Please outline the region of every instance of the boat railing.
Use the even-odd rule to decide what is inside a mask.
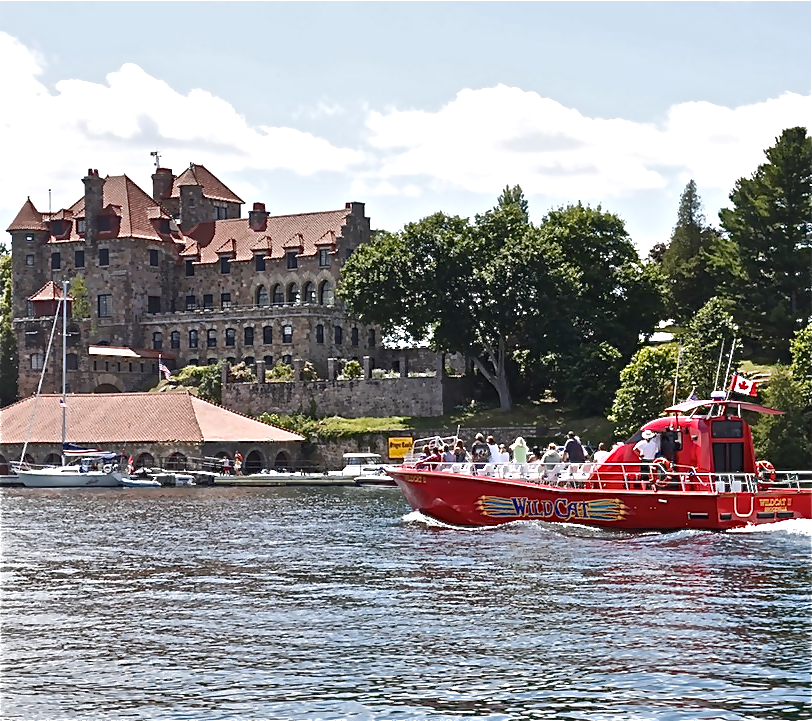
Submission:
[[[426,462],[417,460],[403,464],[416,468],[437,472],[517,480],[564,488],[589,488],[601,490],[647,490],[720,493],[761,492],[771,490],[798,490],[812,488],[812,471],[774,471],[775,477],[752,473],[713,473],[700,471],[691,466],[678,465],[649,468],[638,463],[560,463],[553,465],[541,463],[456,463]]]

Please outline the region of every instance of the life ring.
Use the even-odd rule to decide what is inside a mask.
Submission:
[[[759,478],[762,482],[775,482],[777,478],[775,468],[771,462],[764,460],[757,461],[756,467]]]
[[[104,473],[110,473],[112,470],[112,466],[109,464],[105,464],[102,469]]]
[[[672,464],[666,457],[659,457],[654,459],[651,465],[651,472],[653,483],[660,487],[670,482],[670,478],[673,468]]]

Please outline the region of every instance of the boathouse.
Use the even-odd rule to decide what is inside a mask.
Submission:
[[[258,421],[203,400],[189,393],[163,393],[69,394],[66,401],[66,442],[97,449],[118,452],[133,458],[135,467],[161,467],[172,470],[184,470],[196,467],[203,458],[233,459],[236,452],[242,453],[246,474],[272,468],[302,468],[302,436]],[[62,408],[60,395],[30,396],[0,410],[0,476],[7,472],[8,461],[20,459],[25,444],[25,459],[32,464],[59,464],[62,436]]]

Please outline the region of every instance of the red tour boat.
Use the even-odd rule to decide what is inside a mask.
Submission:
[[[669,415],[649,422],[623,444],[617,446],[602,464],[546,464],[466,464],[429,462],[412,459],[388,470],[413,509],[447,524],[470,527],[496,525],[518,520],[536,520],[573,523],[630,530],[725,529],[778,522],[787,519],[812,518],[812,471],[777,471],[770,462],[755,457],[750,427],[741,416],[743,410],[776,415],[784,412],[737,400],[690,400],[665,409]],[[653,463],[642,463],[633,446],[650,430],[659,443],[660,453]]]

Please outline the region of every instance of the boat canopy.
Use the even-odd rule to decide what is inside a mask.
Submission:
[[[686,413],[697,409],[701,407],[713,405],[724,405],[730,407],[736,407],[740,409],[752,411],[759,413],[778,415],[786,413],[783,411],[774,409],[743,401],[732,399],[727,400],[696,400],[686,401],[672,406],[665,409],[666,413]]]

